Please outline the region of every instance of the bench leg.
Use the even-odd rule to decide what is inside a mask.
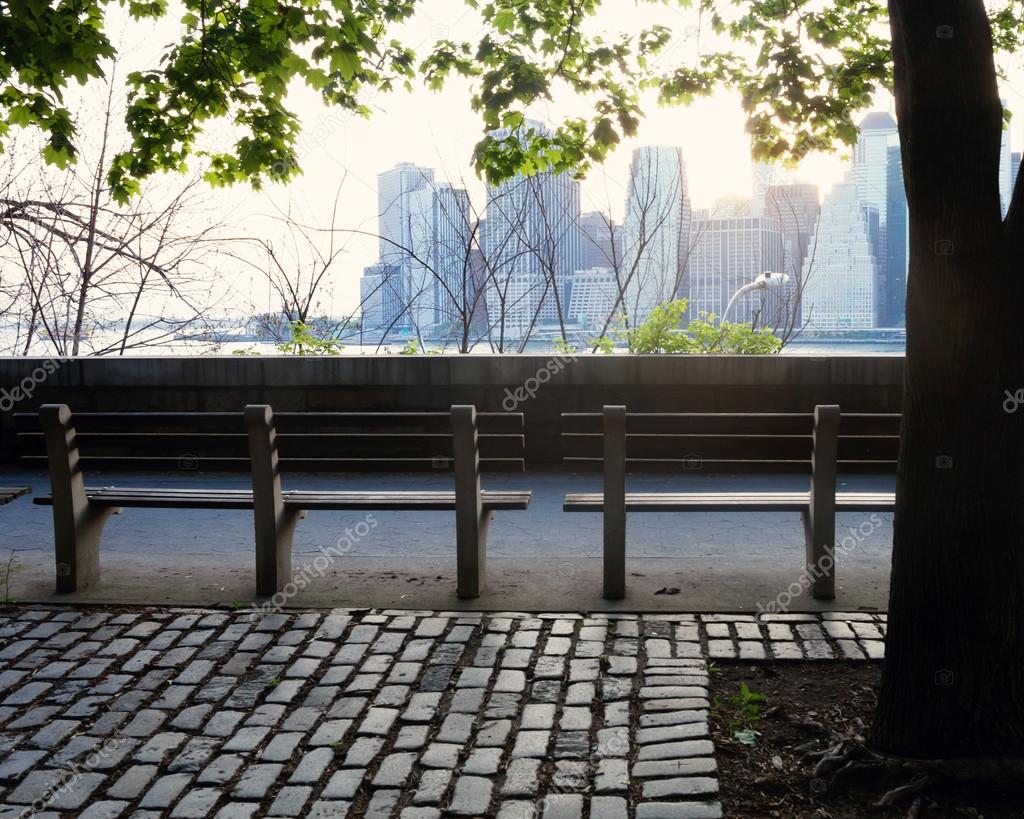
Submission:
[[[306,516],[305,510],[284,510],[280,518],[268,520],[257,518],[256,534],[256,583],[258,595],[273,595],[281,590],[290,582],[292,574],[292,546],[295,529],[299,520]]]
[[[111,515],[121,513],[121,508],[87,506],[73,519],[55,514],[54,519],[55,527],[56,593],[69,593],[85,589],[96,584],[99,579],[99,548],[104,525]]]
[[[626,521],[624,508],[609,510],[606,505],[604,517],[603,565],[604,569],[603,594],[604,599],[624,599],[626,591],[626,569],[625,565],[626,551],[625,545]]]
[[[604,406],[603,411],[603,455],[604,459],[603,514],[604,549],[603,556],[603,598],[615,600],[622,599],[626,596],[626,438],[626,408],[622,406]]]
[[[820,524],[816,525],[810,512],[806,511],[800,514],[804,523],[807,568],[811,581],[812,594],[814,598],[830,600],[835,598],[835,558],[833,550],[830,545],[834,538],[834,516],[832,520],[831,531],[822,531],[827,528]]]
[[[473,527],[457,526],[457,597],[462,598],[478,598],[485,587],[486,569],[486,549],[489,526],[494,512],[481,511],[477,525]]]

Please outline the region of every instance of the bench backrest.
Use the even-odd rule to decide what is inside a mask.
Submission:
[[[623,409],[625,429],[625,464],[629,472],[712,472],[811,473],[814,448],[815,413],[632,413]],[[839,422],[837,446],[839,473],[887,473],[895,471],[898,452],[900,414],[843,414]],[[572,469],[582,471],[601,471],[604,458],[604,414],[598,413],[562,413],[563,464]]]
[[[454,453],[451,412],[374,412],[274,413],[279,469],[286,472],[327,472],[454,471]],[[121,471],[181,470],[186,471],[249,471],[249,437],[243,413],[72,413],[76,454],[82,469]],[[525,463],[522,413],[476,413],[481,470],[485,471],[523,471]],[[36,414],[16,415],[21,460],[26,466],[45,469],[47,460],[44,432]]]

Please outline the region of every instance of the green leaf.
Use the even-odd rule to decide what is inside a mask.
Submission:
[[[743,744],[750,746],[754,746],[760,733],[752,729],[741,729],[733,732],[734,738]]]

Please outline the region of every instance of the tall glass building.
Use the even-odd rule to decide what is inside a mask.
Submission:
[[[687,188],[686,171],[681,149],[677,147],[647,146],[636,149],[633,154],[623,227],[623,268],[621,272],[625,293],[625,310],[633,325],[641,323],[658,303],[673,299],[680,295],[690,248],[691,202]]]
[[[814,252],[806,258],[803,273],[804,289],[802,302],[805,327],[817,329],[869,329],[875,326],[875,288],[877,277],[877,262],[872,234],[877,225],[877,209],[873,206],[864,206],[860,200],[857,184],[844,180],[825,198],[811,244]]]
[[[789,281],[780,291],[768,293],[766,319],[768,326],[782,328],[787,326],[797,328],[802,325],[802,273],[805,260],[810,252],[810,242],[820,211],[820,194],[817,186],[805,183],[770,185],[765,194],[764,215],[776,220],[780,227],[782,246],[782,259],[779,271],[789,276]]]
[[[703,313],[711,313],[721,318],[734,294],[764,271],[780,271],[783,261],[783,250],[781,226],[778,220],[761,216],[739,216],[735,217],[702,219],[694,221],[695,241],[686,267],[685,294],[689,300],[689,316],[696,319]],[[758,326],[771,324],[768,314],[770,310],[766,293],[755,292],[739,300],[728,317],[729,322],[751,323],[756,317]]]
[[[889,150],[887,181],[887,207],[888,221],[886,237],[887,271],[883,296],[880,327],[905,327],[905,308],[909,253],[909,221],[908,207],[903,178],[900,146],[891,146]]]
[[[542,328],[556,326],[567,319],[572,275],[581,268],[580,199],[579,183],[568,173],[557,174],[546,171],[532,176],[519,175],[489,188],[486,215],[482,232],[482,247],[489,271],[488,296],[489,309],[502,311],[504,336],[514,338],[530,335]],[[527,120],[522,126],[523,132],[546,130],[541,123]],[[511,130],[503,129],[491,133],[500,139],[517,138]]]

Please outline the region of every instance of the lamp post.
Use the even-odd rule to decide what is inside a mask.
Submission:
[[[748,293],[757,290],[773,290],[783,286],[790,280],[788,274],[769,271],[765,271],[757,276],[755,280],[739,288],[730,300],[720,320],[724,323],[729,313],[739,298]]]

